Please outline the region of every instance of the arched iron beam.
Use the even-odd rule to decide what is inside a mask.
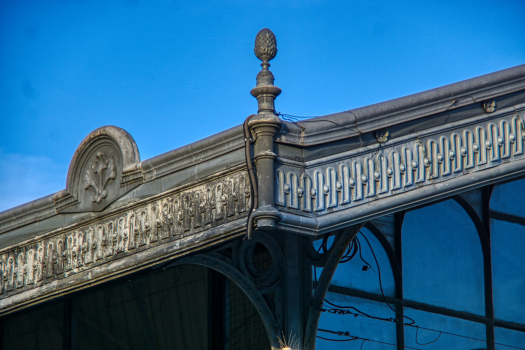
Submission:
[[[310,308],[307,320],[304,341],[304,350],[314,350],[315,346],[317,331],[321,312],[321,308],[333,276],[341,259],[351,242],[359,231],[366,223],[361,223],[347,228],[346,228],[333,245],[334,248],[329,257],[317,284]]]
[[[378,240],[385,251],[389,260],[390,266],[393,273],[394,279],[395,284],[401,283],[401,270],[399,262],[395,253],[392,247],[382,232],[372,223],[368,222],[365,226]]]
[[[485,252],[488,246],[489,238],[484,224],[482,219],[472,205],[464,198],[458,195],[451,197],[464,209],[467,214],[471,219],[478,233],[483,252]]]
[[[273,314],[266,303],[264,299],[252,282],[235,268],[219,258],[213,256],[202,254],[198,254],[183,258],[167,266],[168,267],[183,265],[200,265],[214,270],[226,276],[240,288],[248,297],[255,307],[263,322],[272,348],[272,350],[276,350],[280,349],[278,340],[279,332],[279,327],[275,320]]]

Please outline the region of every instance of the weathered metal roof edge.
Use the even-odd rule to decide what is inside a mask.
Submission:
[[[474,103],[479,103],[492,98],[525,89],[525,64],[429,90],[399,98],[355,109],[305,120],[299,122],[305,130],[293,123],[285,122],[285,126],[278,137],[277,142],[296,144],[307,146],[320,144],[354,136],[368,132],[383,129],[390,126],[465,106]]]
[[[157,178],[194,165],[242,147],[244,147],[244,137],[242,125],[239,125],[200,140],[146,160],[142,161],[139,166],[143,173],[145,182],[151,181]]]
[[[278,137],[277,142],[289,143],[299,145],[315,145],[350,137],[347,129],[355,129],[355,135],[383,128],[470,104],[481,102],[487,99],[525,89],[525,64],[408,96],[356,109],[302,121],[305,129],[302,133],[301,128],[291,122],[284,122],[285,126]],[[244,146],[243,125],[239,125],[195,142],[141,162],[140,166],[145,182],[153,181],[158,178],[206,161]],[[54,209],[53,194],[51,194],[0,213],[0,232],[5,232],[56,215]]]
[[[144,182],[149,182],[161,177],[210,160],[214,158],[233,151],[244,146],[244,140],[242,124],[187,145],[143,161],[138,165],[143,174]],[[57,192],[7,210],[0,213],[0,234],[4,233],[31,223],[43,220],[56,215],[55,206],[53,199],[54,195],[63,191],[63,190]]]
[[[43,220],[52,216],[56,215],[55,207],[53,199],[54,194],[51,194],[35,200],[15,207],[2,212],[0,212],[0,234],[15,228],[26,225],[30,223]]]

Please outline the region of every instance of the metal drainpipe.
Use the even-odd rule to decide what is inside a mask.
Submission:
[[[274,151],[274,143],[275,137],[282,125],[280,118],[275,114],[274,101],[277,96],[281,93],[281,89],[273,85],[274,81],[274,77],[269,68],[269,61],[275,57],[277,52],[277,48],[275,35],[269,29],[265,28],[257,33],[255,44],[255,55],[262,61],[261,65],[262,69],[257,76],[257,86],[251,90],[251,94],[258,99],[258,114],[252,117],[248,124],[255,135],[254,158],[255,158],[257,173],[257,184],[259,191],[259,198],[258,207],[273,206],[274,202],[274,162],[277,156]],[[257,229],[272,229],[279,216],[269,215],[256,216]]]

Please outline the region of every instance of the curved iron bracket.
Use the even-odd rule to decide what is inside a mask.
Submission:
[[[314,350],[317,331],[321,312],[321,308],[329,286],[333,276],[343,255],[351,242],[365,223],[363,223],[346,228],[333,245],[333,249],[327,261],[315,290],[308,316],[305,333],[304,342],[304,350]]]

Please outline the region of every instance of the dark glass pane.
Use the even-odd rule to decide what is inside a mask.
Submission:
[[[385,295],[395,296],[395,288],[394,279],[390,262],[384,248],[376,237],[367,229],[363,228],[356,238],[353,243],[360,247],[361,251],[358,249],[354,257],[349,261],[340,263],[332,280],[333,285],[356,289],[378,294],[381,293],[379,281],[379,271],[373,256],[372,249],[379,263],[381,275],[381,281]],[[370,243],[372,251],[366,240],[367,238]],[[363,258],[360,257],[360,253]]]
[[[525,332],[520,332],[512,330],[502,328],[498,327],[495,327],[495,341],[496,345],[495,349],[500,350],[510,350],[514,348],[520,348],[525,349]]]
[[[255,350],[270,350],[270,345],[269,340],[263,323],[257,311],[245,293],[234,283],[228,280],[226,283],[227,288],[226,307],[226,318],[228,321],[226,324],[226,339],[225,350],[242,350],[246,349]]]
[[[457,349],[486,349],[486,329],[485,325],[469,321],[408,308],[405,308],[405,315],[415,320],[415,325],[419,326],[419,329],[413,326],[405,326],[405,346],[410,347],[428,350]],[[450,334],[439,333],[440,331],[450,333]]]
[[[394,221],[395,223],[394,214],[389,214],[391,215],[386,215],[375,219],[370,222],[373,226],[377,228],[385,237],[389,243],[392,249],[394,249],[395,241],[395,228]]]
[[[519,180],[504,184],[495,186],[491,196],[490,209],[500,212],[523,217],[525,216],[525,196],[522,194],[525,193],[525,179]]]
[[[494,302],[495,318],[502,319],[508,321],[525,324],[525,227],[517,224],[491,219],[491,240]]]
[[[99,350],[128,349],[206,349],[208,337],[208,299],[207,268],[189,265],[177,267],[81,297],[73,301],[73,332],[74,349],[81,350],[95,349]]]
[[[356,317],[350,314],[346,315],[340,315],[327,312],[322,312],[318,329],[347,332],[351,335],[359,337],[360,339],[347,342],[334,342],[325,340],[318,338],[316,348],[320,350],[359,349],[363,345],[363,349],[395,349],[395,346],[380,343],[396,344],[396,327],[395,323],[370,318],[362,316]],[[380,303],[334,293],[328,293],[325,299],[332,303],[344,306],[352,306],[369,315],[381,318],[395,318],[395,313],[388,308],[385,303]],[[318,336],[325,338],[341,340],[349,338],[344,336],[339,336],[318,330]],[[333,307],[325,303],[324,309],[332,309]],[[363,339],[370,339],[363,344]]]
[[[51,306],[27,312],[23,314],[8,319],[4,321],[3,350],[59,350],[63,348],[63,304],[57,304]]]
[[[403,222],[402,241],[404,298],[411,300],[478,314],[484,314],[484,270],[482,250],[478,233],[470,218],[460,205],[452,200],[443,202],[407,213]]]

